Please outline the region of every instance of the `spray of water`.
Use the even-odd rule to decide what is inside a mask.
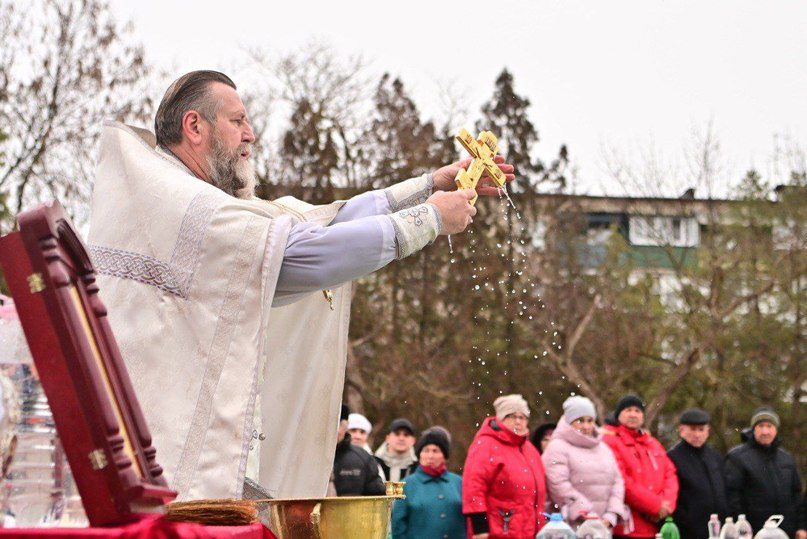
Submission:
[[[547,308],[544,303],[528,270],[527,242],[523,239],[525,230],[521,213],[505,188],[498,190],[499,200],[499,212],[503,221],[508,221],[512,210],[515,214],[514,226],[510,227],[511,236],[503,242],[498,242],[496,246],[500,258],[508,257],[508,248],[513,259],[512,273],[501,275],[499,279],[492,282],[487,279],[479,283],[479,279],[485,277],[485,266],[472,261],[472,275],[471,292],[477,294],[495,292],[497,284],[504,287],[505,301],[502,309],[507,312],[512,312],[516,315],[510,322],[511,326],[515,324],[516,317],[531,321],[535,319],[538,311]],[[499,361],[507,352],[491,353],[491,349],[485,348],[483,352],[475,349],[475,361],[485,369],[480,374],[484,377],[489,377],[491,364],[498,365]],[[484,302],[472,319],[478,323],[485,323],[487,318],[486,314],[492,308]],[[512,277],[520,278],[526,275],[528,280],[517,289],[506,287]],[[540,361],[548,356],[548,350],[537,350],[532,356],[534,360]],[[491,254],[486,244],[482,242],[480,251],[483,259],[487,259]],[[559,351],[560,345],[557,341],[557,331],[553,331],[552,347]],[[473,381],[472,385],[481,390],[483,381]],[[554,330],[554,323],[550,321],[550,328]],[[490,337],[490,331],[486,329],[485,335]],[[476,400],[482,400],[480,392]],[[549,329],[545,329],[544,333],[549,335]],[[476,253],[476,247],[470,253]],[[539,391],[539,395],[543,395],[543,391]],[[476,245],[475,239],[471,244]]]

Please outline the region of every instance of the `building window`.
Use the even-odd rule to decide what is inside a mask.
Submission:
[[[629,239],[631,244],[639,246],[659,246],[694,247],[699,244],[699,226],[697,220],[692,217],[642,216],[631,216],[629,220]]]

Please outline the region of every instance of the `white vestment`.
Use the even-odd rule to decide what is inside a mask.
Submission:
[[[103,301],[108,308],[110,321],[142,407],[169,484],[180,493],[180,499],[241,496],[248,460],[260,484],[274,497],[324,496],[332,466],[344,377],[351,294],[350,282],[333,288],[333,309],[320,293],[297,294],[295,303],[271,308],[291,229],[314,222],[325,227],[333,222],[345,202],[316,207],[286,197],[275,202],[236,199],[191,175],[179,161],[154,149],[137,130],[109,121],[102,134],[99,164],[93,195],[89,241]],[[386,190],[399,259],[432,242],[439,231],[439,216],[433,206],[422,204],[432,187],[419,180],[410,180]]]

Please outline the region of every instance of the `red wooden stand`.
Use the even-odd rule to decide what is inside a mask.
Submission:
[[[91,526],[114,526],[135,520],[135,514],[157,509],[177,495],[168,487],[157,462],[148,429],[106,316],[107,312],[100,299],[90,258],[61,206],[56,202],[19,214],[19,231],[0,238],[0,263],[15,303],[26,338]]]

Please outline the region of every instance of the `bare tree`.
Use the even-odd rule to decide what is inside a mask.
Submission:
[[[296,114],[297,126],[291,131],[281,132],[253,114],[259,131],[277,137],[279,142],[269,141],[266,136],[262,137],[262,145],[267,151],[259,153],[258,159],[268,163],[261,168],[272,174],[272,183],[299,185],[309,179],[300,177],[301,172],[289,167],[282,161],[284,146],[298,148],[306,144],[292,144],[289,137],[294,138],[298,135],[300,117],[304,116],[307,120],[306,129],[311,134],[316,132],[316,139],[328,140],[326,146],[332,145],[336,152],[337,165],[333,173],[333,182],[340,187],[357,187],[362,177],[357,168],[356,142],[365,125],[362,110],[369,108],[370,86],[365,76],[366,63],[361,56],[339,56],[326,44],[313,40],[300,49],[274,58],[269,50],[262,48],[248,49],[251,66],[265,77],[257,92],[246,92],[249,102],[272,103],[287,109],[290,117]],[[269,179],[268,175],[262,178],[265,184]],[[321,144],[307,144],[313,148]]]
[[[0,54],[0,122],[7,131],[6,158],[0,170],[0,190],[9,193],[15,213],[43,197],[56,197],[75,214],[81,215],[88,198],[100,124],[104,118],[142,119],[150,104],[143,89],[147,81],[142,48],[125,42],[128,29],[116,23],[105,0],[48,0],[27,6],[7,1],[0,4],[0,18],[4,45]]]

